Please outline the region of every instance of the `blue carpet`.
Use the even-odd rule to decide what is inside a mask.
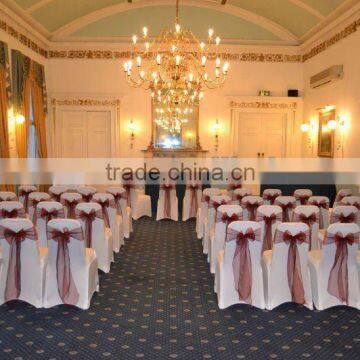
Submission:
[[[100,359],[104,358],[125,359],[290,359],[308,358],[325,359],[335,358],[358,359],[360,351],[360,312],[351,308],[339,307],[320,312],[308,310],[293,304],[286,304],[270,312],[256,309],[246,305],[239,305],[223,310],[218,309],[216,296],[213,291],[213,279],[202,251],[201,242],[195,238],[195,222],[177,223],[168,221],[158,222],[147,218],[136,221],[134,233],[112,265],[111,273],[100,275],[100,292],[94,296],[90,309],[85,311],[66,306],[38,310],[21,302],[12,302],[0,307],[0,359]]]

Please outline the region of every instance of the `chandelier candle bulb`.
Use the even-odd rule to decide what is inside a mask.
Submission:
[[[147,27],[143,27],[143,34],[144,38],[146,38],[148,34],[148,28]]]
[[[133,35],[132,39],[133,41],[134,46],[137,42],[137,36],[135,35]]]
[[[214,33],[214,31],[211,27],[208,31],[209,38],[213,38],[212,37]]]
[[[219,45],[221,41],[220,37],[216,37],[216,41],[215,39],[216,45]]]

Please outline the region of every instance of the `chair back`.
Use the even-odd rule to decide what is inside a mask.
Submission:
[[[283,211],[283,222],[290,222],[291,220],[293,211],[296,206],[296,201],[295,197],[291,196],[278,196],[275,201],[275,205],[277,205],[281,207]]]
[[[251,196],[246,196],[242,198],[241,203],[241,205],[243,209],[243,214],[244,220],[253,221],[257,220],[256,219],[256,212],[259,206],[263,205],[264,201],[262,197],[250,195]]]
[[[89,186],[80,186],[79,188],[78,186],[77,192],[81,195],[84,202],[91,202],[92,198],[92,197],[97,191],[95,187]]]
[[[263,196],[264,204],[267,205],[274,205],[275,201],[275,200],[277,197],[282,195],[282,191],[279,189],[273,189],[269,188],[271,189],[265,189],[263,192]]]
[[[116,208],[115,199],[113,195],[108,193],[96,193],[93,197],[92,201],[97,203],[101,205],[104,220],[105,224],[105,226],[110,228],[114,230],[117,225],[116,224],[116,218],[117,212]]]
[[[335,198],[335,200],[333,206],[334,207],[341,205],[342,205],[342,200],[343,202],[344,197],[351,196],[353,193],[352,189],[340,189],[337,194]]]
[[[313,195],[312,190],[308,189],[298,189],[294,191],[294,196],[296,199],[297,206],[298,205],[307,205],[309,198]]]
[[[23,204],[25,212],[28,213],[28,201],[29,195],[31,192],[35,192],[37,191],[37,187],[32,185],[21,185],[20,187],[19,185],[18,193],[19,201]]]
[[[55,185],[54,185],[50,187],[48,191],[51,197],[54,201],[60,202],[61,195],[64,193],[69,192],[69,190],[67,186]]]
[[[359,211],[360,209],[360,196],[347,196],[342,199],[342,204],[350,206],[348,205],[355,206]]]
[[[6,191],[0,191],[0,202],[5,201],[17,201],[18,199],[15,193],[14,192]]]
[[[241,203],[242,199],[246,196],[250,196],[253,194],[251,190],[245,188],[241,188],[239,189],[235,189],[232,194],[232,200],[233,200],[235,204],[241,205]]]
[[[77,205],[83,201],[82,199],[82,195],[76,192],[66,192],[61,194],[60,199],[61,204],[64,206],[65,212],[66,217],[72,219],[76,219],[76,215],[75,210]]]
[[[337,206],[333,208],[330,216],[330,224],[339,223],[357,223],[359,220],[359,210],[354,206],[343,205],[341,206]]]
[[[50,195],[44,192],[33,192],[29,194],[29,204],[28,211],[29,217],[33,222],[35,226],[37,222],[37,207],[40,202],[45,201],[49,201],[51,200]]]
[[[321,229],[325,229],[328,227],[329,223],[329,210],[330,202],[328,197],[324,196],[311,196],[308,201],[308,205],[313,205],[318,207],[320,212],[319,215],[319,228]]]
[[[24,218],[27,216],[26,215],[23,204],[21,202],[17,201],[2,201],[4,202],[0,202],[0,219],[11,218]]]
[[[208,216],[207,214],[208,219],[208,223],[209,229],[210,229],[214,228],[218,210],[220,206],[225,205],[229,205],[231,204],[231,200],[230,196],[224,195],[214,195],[210,197],[210,200],[208,208]]]
[[[111,187],[107,189],[107,193],[108,193],[114,196],[114,199],[117,211],[118,214],[123,216],[123,218],[127,218],[128,214],[127,209],[128,204],[127,199],[127,195],[126,190],[122,187]]]

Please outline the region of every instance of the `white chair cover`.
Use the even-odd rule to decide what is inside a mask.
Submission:
[[[123,222],[123,230],[125,238],[129,238],[130,234],[133,230],[132,219],[132,210],[127,201],[127,195],[126,190],[122,187],[110,187],[106,191],[114,196],[114,198],[118,216],[122,216]]]
[[[281,207],[283,211],[283,222],[290,222],[292,218],[293,211],[296,206],[296,201],[295,197],[291,196],[278,196],[275,201],[275,205],[277,205]]]
[[[70,192],[67,186],[55,185],[54,185],[50,187],[48,191],[51,197],[54,201],[60,202],[61,198],[60,200],[62,194],[68,192]]]
[[[349,206],[353,206],[357,208],[360,212],[360,196],[347,196],[343,198],[342,203],[344,205]],[[357,223],[360,227],[360,217],[358,217],[358,221]]]
[[[76,210],[77,219],[81,224],[83,230],[85,243],[85,247],[94,249],[97,256],[98,268],[107,274],[110,270],[111,264],[113,261],[113,237],[111,231],[105,226],[104,217],[101,205],[97,203],[91,202],[89,203],[82,203],[77,205]]]
[[[263,285],[263,274],[261,264],[261,253],[262,249],[260,224],[250,221],[235,221],[230,224],[227,231],[226,239],[224,249],[218,253],[216,274],[216,291],[218,298],[218,305],[221,310],[234,304],[241,303],[248,304],[263,309],[265,308],[264,292]]]
[[[110,228],[112,235],[113,252],[119,253],[121,247],[124,243],[123,220],[121,216],[117,215],[117,211],[114,196],[108,193],[98,193],[93,196],[93,201],[101,205],[105,224],[106,227]]]
[[[158,221],[164,219],[170,219],[174,221],[178,221],[178,200],[176,194],[175,182],[167,182],[160,184],[158,203],[157,201],[157,213],[156,220]]]
[[[37,221],[37,207],[40,202],[45,201],[49,201],[51,200],[50,195],[44,192],[33,192],[29,194],[29,200],[28,213],[30,220],[32,220],[33,223],[36,227]]]
[[[267,205],[273,205],[275,204],[275,200],[277,197],[282,195],[282,191],[279,189],[274,189],[268,188],[270,189],[265,189],[263,192],[263,196],[264,204]]]
[[[259,206],[263,205],[264,203],[263,198],[259,196],[255,196],[249,195],[251,196],[246,196],[242,198],[241,203],[241,205],[243,209],[243,214],[244,220],[253,221],[257,220],[256,219],[256,212]]]
[[[126,191],[128,198],[128,204],[132,210],[132,216],[135,221],[141,217],[145,216],[152,217],[151,206],[151,200],[150,196],[143,193],[143,191],[138,190],[137,186],[133,182],[127,181],[129,182],[124,182],[122,186]]]
[[[216,216],[214,232],[210,236],[209,258],[210,260],[210,269],[211,273],[215,273],[216,267],[217,256],[219,251],[223,250],[225,242],[225,238],[228,226],[235,221],[242,221],[243,219],[242,209],[240,205],[220,205],[217,210],[217,216]]]
[[[26,218],[26,214],[22,203],[18,201],[2,201],[4,202],[0,202],[0,221],[1,219],[12,218]]]
[[[343,205],[342,202],[343,198],[347,196],[352,196],[353,192],[352,189],[343,189],[339,190],[335,198],[335,200],[333,206],[334,207],[341,205]]]
[[[309,264],[311,279],[313,298],[316,309],[322,310],[339,305],[346,305],[360,309],[359,274],[357,263],[357,254],[359,243],[359,228],[357,224],[350,223],[348,224],[335,223],[330,225],[326,233],[323,245],[322,251],[316,250],[309,252]]]
[[[337,223],[358,223],[359,219],[359,210],[354,206],[341,205],[336,207],[332,209],[330,219],[330,224]]]
[[[90,202],[92,201],[92,197],[97,191],[95,187],[89,186],[80,186],[79,188],[78,186],[77,192],[81,195],[84,202]]]
[[[294,209],[292,221],[295,222],[301,222],[307,224],[309,228],[309,233],[310,243],[309,250],[321,249],[321,245],[319,241],[319,218],[320,212],[318,207],[313,205],[299,205]]]
[[[312,309],[312,298],[307,256],[309,247],[309,230],[307,225],[303,223],[282,223],[277,226],[273,245],[273,249],[264,252],[262,262],[264,274],[264,285],[266,304],[266,309],[271,310],[283,303],[290,302],[296,302]]]
[[[313,205],[318,207],[320,212],[319,215],[319,228],[322,229],[326,229],[329,225],[329,204],[330,202],[328,197],[324,196],[311,196],[308,201],[308,205]]]
[[[299,205],[307,205],[310,197],[313,196],[312,190],[308,189],[298,189],[294,191],[294,196],[296,199],[296,204]]]
[[[256,217],[256,221],[259,222],[261,229],[262,243],[263,245],[262,252],[272,249],[273,241],[275,233],[276,227],[277,229],[278,224],[282,223],[282,210],[280,206],[274,205],[262,205],[257,208]]]
[[[236,189],[233,191],[232,198],[234,204],[241,205],[241,203],[242,199],[246,196],[250,196],[253,195],[252,191],[248,189],[242,188],[238,189]]]
[[[96,252],[92,249],[86,248],[81,226],[77,220],[71,219],[55,219],[48,222],[48,250],[49,248],[48,263],[46,269],[46,278],[44,300],[44,307],[49,308],[61,304],[66,304],[73,305],[85,310],[89,308],[91,299],[95,291],[99,291],[98,265]],[[62,275],[67,274],[67,276]]]
[[[210,237],[214,234],[215,222],[217,215],[218,208],[222,205],[229,205],[232,203],[230,197],[226,195],[215,195],[210,197],[210,201],[208,207],[207,214],[204,220],[204,225],[203,248],[203,253],[208,255],[208,262],[210,262],[210,257],[209,253],[210,245]]]
[[[195,182],[188,182],[186,185],[185,195],[183,200],[182,221],[186,221],[191,218],[196,218],[197,216],[198,210],[201,204],[202,191],[202,187],[201,183]]]
[[[226,195],[230,196],[232,199],[233,194],[235,190],[243,188],[242,187],[242,182],[241,180],[237,181],[232,180],[228,183],[227,188],[227,193]]]
[[[79,193],[75,192],[66,192],[61,194],[60,199],[61,204],[64,206],[65,214],[66,217],[70,219],[76,219],[76,216],[75,211],[76,207],[79,203],[83,202],[82,197]]]
[[[23,204],[25,212],[28,213],[28,199],[29,195],[31,192],[35,192],[37,191],[37,187],[32,185],[21,185],[23,186],[19,186],[18,193],[19,201]]]
[[[17,201],[18,199],[15,193],[14,192],[6,191],[0,191],[0,202],[5,201]]]
[[[198,239],[202,239],[204,235],[204,222],[207,215],[208,207],[208,206],[210,202],[210,197],[214,195],[219,195],[221,194],[221,190],[217,188],[207,188],[203,190],[202,194],[201,203],[198,210],[196,220],[196,230]]]
[[[38,236],[40,247],[48,247],[47,240],[47,225],[50,220],[60,218],[65,218],[65,214],[63,206],[61,203],[53,201],[44,201],[38,203],[37,208],[37,212],[36,219],[37,217],[36,227],[38,232]]]
[[[43,304],[43,292],[45,277],[45,270],[47,259],[47,249],[41,249],[37,240],[36,231],[31,221],[27,219],[21,219],[4,219],[0,221],[0,242],[2,250],[2,261],[0,269],[0,304],[11,300],[18,299],[33,305],[37,308],[41,308]]]

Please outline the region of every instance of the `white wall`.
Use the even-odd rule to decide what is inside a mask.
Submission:
[[[79,95],[108,95],[121,96],[121,125],[120,144],[124,144],[120,148],[121,156],[142,156],[141,149],[145,149],[149,145],[151,125],[151,104],[149,92],[137,89],[132,89],[125,81],[123,72],[122,60],[85,60],[55,59],[49,60],[47,73],[49,94],[66,93],[75,98]],[[231,156],[231,149],[229,145],[230,131],[230,101],[229,97],[257,95],[260,89],[269,89],[274,96],[286,96],[288,88],[299,89],[301,95],[303,82],[303,65],[299,63],[238,62],[232,62],[229,77],[224,86],[220,89],[207,91],[200,107],[200,140],[203,148],[210,151],[210,155]],[[139,130],[136,138],[134,150],[130,150],[128,133],[125,128],[132,117],[136,120]],[[218,117],[222,126],[218,152],[214,154],[214,141],[211,126]],[[272,53],[276,52],[289,53],[288,47],[281,49],[269,47],[261,50],[265,53]],[[248,47],[246,51],[256,51],[252,48]]]

